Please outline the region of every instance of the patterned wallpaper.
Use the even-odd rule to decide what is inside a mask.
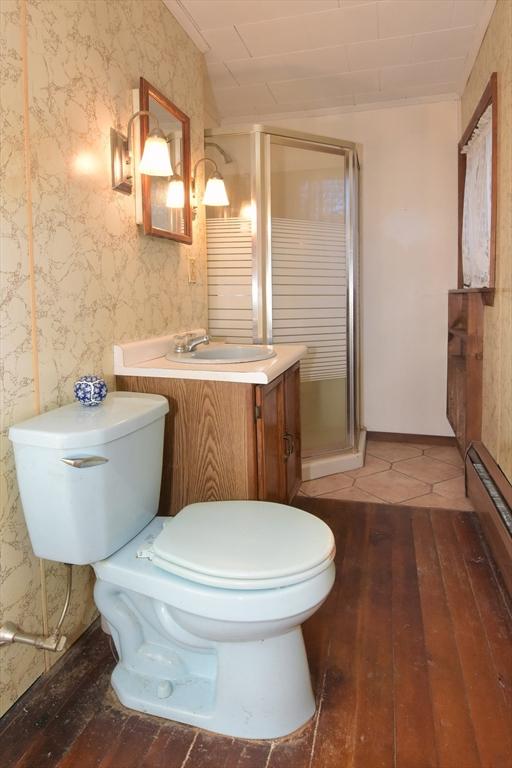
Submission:
[[[485,308],[484,321],[484,363],[482,440],[512,483],[512,185],[512,2],[508,0],[498,0],[495,10],[462,97],[462,127],[467,125],[493,70],[498,72],[498,149],[499,153],[497,231],[496,254],[497,261],[496,280],[496,294],[494,306]]]
[[[160,0],[1,0],[2,102],[1,202],[2,268],[2,363],[3,389],[0,617],[23,625],[24,630],[41,632],[54,625],[62,604],[65,586],[64,569],[59,563],[39,562],[31,553],[17,491],[11,449],[5,433],[11,423],[72,400],[72,383],[82,373],[101,372],[112,385],[112,343],[206,325],[206,272],[204,219],[201,212],[194,226],[192,247],[141,235],[134,218],[134,199],[111,191],[109,130],[111,126],[125,129],[131,112],[131,93],[142,75],[191,117],[192,162],[203,154],[203,57]],[[18,645],[0,648],[0,715],[56,657]],[[92,569],[75,567],[72,608],[63,630],[73,639],[94,619]],[[188,257],[196,258],[198,282],[188,284]]]

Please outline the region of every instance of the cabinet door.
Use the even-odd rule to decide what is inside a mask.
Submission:
[[[286,488],[286,455],[284,434],[285,417],[284,394],[284,376],[281,375],[267,385],[256,385],[257,429],[258,469],[258,496],[260,500],[273,501],[286,503],[287,499]]]
[[[284,373],[285,426],[286,479],[286,493],[287,501],[290,502],[298,492],[301,481],[301,446],[300,423],[300,367],[298,362]]]

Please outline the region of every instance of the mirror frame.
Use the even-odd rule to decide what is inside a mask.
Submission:
[[[185,189],[185,203],[183,211],[184,233],[179,233],[154,227],[152,222],[151,199],[151,189],[152,177],[141,173],[143,226],[144,234],[168,239],[187,244],[192,244],[192,220],[190,194],[191,172],[190,125],[190,118],[166,97],[146,80],[141,76],[140,81],[140,110],[145,111],[149,110],[150,97],[182,123],[183,134],[182,149],[182,173]],[[141,152],[149,131],[149,118],[146,114],[141,119],[141,138],[140,142]]]

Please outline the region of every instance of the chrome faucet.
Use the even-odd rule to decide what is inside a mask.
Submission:
[[[177,337],[174,351],[177,353],[188,353],[192,352],[201,344],[209,344],[210,338],[208,334],[198,337],[190,337],[188,334],[184,337]]]

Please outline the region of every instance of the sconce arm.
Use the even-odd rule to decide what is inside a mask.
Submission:
[[[132,147],[132,138],[133,124],[136,117],[143,116],[147,116],[153,119],[156,123],[158,131],[163,134],[161,130],[158,118],[155,113],[147,110],[141,110],[134,113],[130,118],[128,122],[127,129],[127,135],[128,151],[131,155]]]
[[[212,163],[216,172],[218,172],[218,167],[214,160],[211,160],[213,159],[206,157],[202,157],[204,158],[201,158],[195,163],[192,175],[192,179],[195,180],[196,176],[197,169],[200,163],[203,162],[205,163],[208,162]]]

